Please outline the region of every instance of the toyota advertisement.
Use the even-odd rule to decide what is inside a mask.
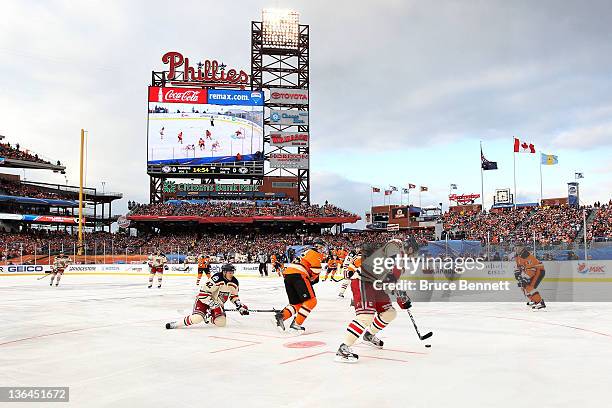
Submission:
[[[148,94],[148,139],[147,152],[148,174],[156,174],[213,175],[217,174],[232,175],[237,177],[263,174],[263,113],[264,95],[261,91],[216,89],[197,89],[150,86]]]

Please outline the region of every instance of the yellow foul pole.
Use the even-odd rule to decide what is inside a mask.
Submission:
[[[84,129],[81,129],[80,146],[80,172],[79,195],[79,209],[78,242],[78,255],[82,255],[83,243],[83,186],[84,164]]]

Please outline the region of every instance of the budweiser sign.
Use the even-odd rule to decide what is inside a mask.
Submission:
[[[277,132],[269,134],[271,145],[276,146],[281,146],[304,147],[308,146],[309,142],[309,136],[308,132]]]
[[[223,63],[219,64],[217,60],[206,60],[202,62],[198,62],[192,67],[189,58],[185,57],[179,52],[172,51],[165,53],[162,57],[162,62],[168,65],[168,73],[167,77],[168,81],[193,83],[194,82],[214,84],[249,85],[249,75],[243,70],[238,71],[232,68],[228,69]]]
[[[309,103],[308,89],[292,89],[274,88],[270,88],[270,103],[276,104],[291,105],[305,105]]]
[[[466,204],[473,203],[476,199],[480,198],[480,194],[474,194],[460,195],[453,194],[449,195],[449,201],[455,201],[459,204]]]
[[[170,88],[172,87],[149,87],[149,102],[168,103],[207,104],[207,93],[206,89]]]

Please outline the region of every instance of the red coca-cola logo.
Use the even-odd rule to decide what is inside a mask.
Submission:
[[[207,104],[207,93],[206,89],[172,88],[174,87],[149,87],[149,102],[164,103],[179,103],[202,104]]]

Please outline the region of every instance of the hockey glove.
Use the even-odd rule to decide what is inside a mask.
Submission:
[[[240,314],[241,315],[249,315],[249,311],[247,306],[243,304],[238,300],[235,303],[237,310]]]
[[[400,308],[406,310],[410,308],[412,306],[410,298],[407,296],[398,296],[396,300],[397,303]]]

